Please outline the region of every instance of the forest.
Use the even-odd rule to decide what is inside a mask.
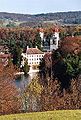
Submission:
[[[65,27],[61,26],[59,29],[60,33],[60,41],[58,50],[54,50],[50,53],[46,53],[40,64],[39,68],[41,72],[39,72],[39,73],[26,88],[21,95],[19,91],[13,83],[15,79],[15,75],[14,77],[15,72],[19,70],[21,55],[22,51],[25,51],[28,44],[31,48],[37,45],[39,49],[41,49],[39,33],[39,28],[18,28],[20,27],[14,28],[0,28],[0,45],[5,45],[9,48],[9,52],[10,52],[13,59],[13,61],[9,60],[9,62],[7,66],[2,66],[0,63],[0,115],[5,114],[19,113],[26,112],[41,111],[71,109],[81,109],[81,35],[81,28],[80,26],[74,27],[69,27],[65,26]],[[44,28],[44,33],[47,38],[51,36],[54,32],[54,30],[55,26],[54,26],[50,28]],[[23,108],[24,105],[24,110]]]

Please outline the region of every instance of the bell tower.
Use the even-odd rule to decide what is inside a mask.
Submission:
[[[58,49],[59,41],[60,37],[59,39],[59,28],[57,27],[55,27],[53,36],[51,37],[50,42],[50,50],[51,52],[54,48],[54,50]]]

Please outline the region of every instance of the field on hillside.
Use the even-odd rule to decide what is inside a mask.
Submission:
[[[81,120],[81,110],[60,110],[58,111],[53,111],[43,112],[29,113],[25,114],[24,112],[24,114],[20,114],[10,115],[0,116],[0,120]]]

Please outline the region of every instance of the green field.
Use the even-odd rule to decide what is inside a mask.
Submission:
[[[10,115],[0,116],[0,120],[81,120],[81,110],[60,110],[58,111],[53,111],[43,112],[29,113],[25,114],[24,112],[24,114],[20,114]]]

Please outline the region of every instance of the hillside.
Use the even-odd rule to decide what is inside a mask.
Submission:
[[[40,14],[33,15],[27,14],[20,14],[12,13],[0,12],[0,19],[3,20],[7,20],[18,21],[18,22],[22,21],[23,22],[24,21],[27,26],[30,24],[32,24],[42,22],[51,22],[49,21],[53,22],[51,23],[56,22],[68,24],[81,24],[81,11],[76,11],[74,12],[60,12],[54,13]]]
[[[72,111],[70,110],[63,111],[65,110],[61,111],[55,111],[41,112],[37,113],[39,112],[34,113],[20,114],[2,116],[0,116],[0,120],[81,120],[81,111],[80,110],[76,110]]]

